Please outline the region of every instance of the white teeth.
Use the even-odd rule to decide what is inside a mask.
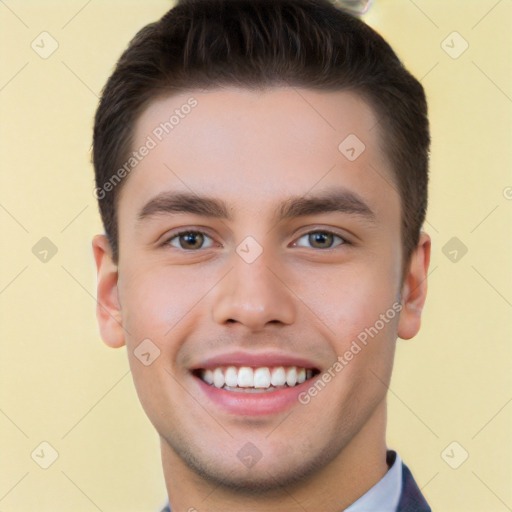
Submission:
[[[224,373],[221,368],[216,368],[213,372],[213,382],[214,386],[218,388],[222,388],[224,386],[225,382]]]
[[[208,369],[204,371],[203,376],[203,380],[210,385],[214,383],[213,374],[212,370]]]
[[[313,377],[313,370],[295,366],[287,367],[280,366],[274,367],[263,367],[255,368],[244,366],[238,368],[234,366],[223,367],[221,366],[213,369],[206,369],[201,372],[201,378],[208,384],[231,391],[248,392],[254,392],[273,391],[279,388],[286,387],[292,387],[305,381]]]
[[[273,369],[271,379],[271,384],[274,386],[283,386],[286,382],[286,373],[283,367],[281,366],[282,367],[277,367]]]
[[[231,366],[226,369],[225,376],[225,382],[226,386],[232,387],[236,387],[238,384],[238,373],[236,367],[232,366]]]
[[[252,368],[248,367],[240,367],[238,374],[238,387],[254,387],[254,373]]]
[[[268,388],[271,383],[270,370],[266,367],[262,367],[264,368],[259,368],[254,371],[254,382],[253,386],[256,388]]]
[[[297,371],[296,367],[292,367],[288,370],[286,378],[286,382],[290,387],[294,386],[297,382]]]

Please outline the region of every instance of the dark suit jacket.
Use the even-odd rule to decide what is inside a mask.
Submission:
[[[430,507],[421,493],[408,467],[402,462],[402,490],[398,505],[397,512],[432,512]],[[394,461],[397,453],[388,449],[387,456],[387,462],[389,467]],[[160,512],[171,512],[169,506],[165,506]],[[377,509],[375,512],[379,512]]]
[[[402,490],[397,508],[397,512],[432,512],[430,507],[421,493],[408,467],[402,462]],[[387,451],[387,457],[388,465],[393,462],[396,456],[396,453],[392,451]]]

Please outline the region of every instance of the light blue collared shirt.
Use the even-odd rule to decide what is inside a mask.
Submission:
[[[344,512],[373,512],[378,510],[380,512],[396,512],[399,502],[402,489],[402,461],[397,452],[394,462],[382,479],[378,482],[354,503],[344,510]]]

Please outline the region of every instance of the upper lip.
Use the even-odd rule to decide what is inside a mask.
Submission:
[[[319,369],[319,365],[312,361],[295,355],[279,352],[254,352],[234,351],[236,352],[223,353],[215,355],[205,359],[190,367],[190,371],[195,370],[213,368],[223,366],[237,366],[260,367],[293,366],[309,369]]]

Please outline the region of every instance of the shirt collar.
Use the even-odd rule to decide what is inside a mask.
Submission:
[[[377,510],[380,512],[396,512],[402,490],[402,461],[400,457],[396,452],[389,450],[387,454],[388,465],[391,460],[391,465],[383,478],[372,487],[354,503],[344,510],[344,512],[371,512]]]

